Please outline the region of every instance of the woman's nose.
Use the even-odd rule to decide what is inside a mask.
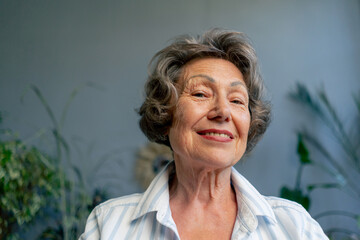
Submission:
[[[215,101],[214,102],[212,107],[208,114],[208,119],[211,120],[221,121],[225,121],[227,122],[231,120],[231,114],[230,103],[226,100],[228,99],[218,98],[213,100]]]

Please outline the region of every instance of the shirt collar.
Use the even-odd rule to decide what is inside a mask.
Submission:
[[[271,207],[263,196],[249,183],[247,179],[240,174],[235,168],[232,168],[231,178],[236,194],[238,209],[238,214],[237,214],[241,224],[250,232],[254,231],[257,227],[258,223],[257,217],[260,216],[267,217],[271,222],[275,223],[277,222],[273,211]],[[132,216],[132,221],[150,212],[157,212],[157,216],[160,221],[167,217],[170,208],[169,203],[169,185],[168,183],[170,174],[174,171],[174,162],[170,162],[154,179],[142,196]]]
[[[267,217],[272,223],[277,223],[275,215],[271,207],[264,197],[257,191],[253,185],[234,168],[232,168],[231,178],[236,194],[238,209],[238,216],[240,219],[240,221],[247,230],[251,232],[257,228],[258,222],[257,216]]]
[[[170,174],[174,169],[174,163],[170,162],[164,169],[160,171],[160,173],[156,176],[142,196],[132,216],[132,221],[148,213],[153,212],[158,212],[157,216],[164,218],[169,208],[170,208],[169,203],[169,185],[168,183]]]

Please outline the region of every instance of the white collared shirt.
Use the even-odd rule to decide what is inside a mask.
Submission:
[[[146,191],[142,194],[134,194],[109,200],[101,204],[94,209],[88,218],[86,225],[85,232],[80,236],[79,240],[93,240],[102,239],[106,240],[131,239],[145,240],[150,239],[180,239],[175,223],[171,215],[169,200],[169,176],[174,167],[173,161],[163,170],[158,174]],[[231,180],[235,190],[237,199],[238,211],[232,235],[232,240],[244,239],[289,239],[293,240],[298,239],[328,239],[319,225],[307,212],[302,206],[294,202],[279,198],[262,196],[242,175],[232,168]],[[188,223],[191,224],[191,218]]]

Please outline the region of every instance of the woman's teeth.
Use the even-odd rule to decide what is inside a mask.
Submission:
[[[203,135],[212,136],[217,136],[226,138],[230,138],[231,137],[226,134],[221,133],[217,133],[209,132],[211,133],[206,133]]]

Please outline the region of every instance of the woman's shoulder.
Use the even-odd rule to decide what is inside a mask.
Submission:
[[[93,209],[88,218],[86,223],[85,232],[80,236],[79,240],[86,239],[101,239],[107,234],[113,232],[107,229],[114,229],[119,220],[119,216],[121,216],[122,222],[125,227],[127,221],[128,224],[132,217],[134,211],[138,205],[142,195],[137,193],[133,194],[124,196],[110,199],[98,205]],[[108,239],[107,236],[103,238]]]
[[[279,208],[280,209],[284,208],[285,209],[291,209],[300,213],[307,213],[307,212],[303,206],[298,203],[287,199],[271,196],[264,196],[265,199],[271,207],[274,210]]]
[[[277,197],[269,196],[264,196],[265,201],[269,204],[273,212],[275,221],[274,223],[281,228],[278,228],[284,230],[293,237],[289,239],[297,239],[296,236],[300,239],[328,239],[318,222],[311,217],[311,216],[303,206],[293,201]]]
[[[271,197],[264,197],[265,199],[271,207],[277,219],[286,219],[291,218],[294,222],[298,223],[313,224],[318,225],[318,224],[312,217],[304,207],[300,204],[296,202],[290,200],[277,197],[269,196]]]
[[[143,194],[141,193],[135,193],[133,194],[127,195],[115,198],[110,199],[96,206],[94,209],[97,215],[100,215],[107,211],[112,210],[120,209],[126,207],[136,207],[138,204],[140,199]]]

